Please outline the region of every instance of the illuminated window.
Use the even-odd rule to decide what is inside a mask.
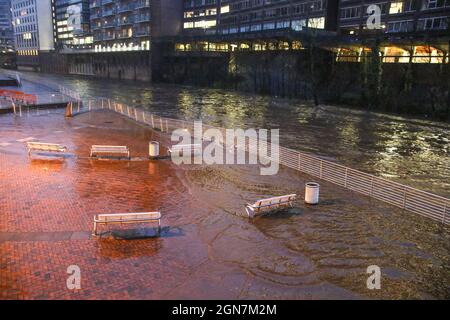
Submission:
[[[291,26],[292,29],[296,31],[301,31],[305,26],[306,28],[306,20],[304,19],[300,20],[293,20]]]
[[[194,25],[197,28],[208,28],[215,27],[216,25],[216,20],[203,20],[199,21],[196,21]]]
[[[320,17],[316,18],[310,18],[308,21],[308,26],[309,28],[320,29],[324,29],[325,27],[325,18],[323,17]]]
[[[390,7],[389,14],[393,14],[402,13],[403,11],[403,2],[392,2]]]
[[[220,11],[222,14],[227,13],[231,10],[230,9],[229,5],[225,5],[227,6],[222,6]]]

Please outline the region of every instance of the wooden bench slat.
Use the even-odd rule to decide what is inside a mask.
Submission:
[[[31,155],[31,151],[35,150],[38,151],[59,152],[65,152],[67,151],[67,147],[60,144],[49,143],[39,142],[27,142],[28,154],[29,155]]]
[[[297,194],[291,194],[287,195],[258,200],[252,204],[247,204],[245,208],[247,213],[249,217],[253,217],[252,216],[251,212],[256,213],[266,210],[275,209],[281,208],[287,205],[292,205],[292,202],[296,200]]]
[[[161,218],[161,212],[153,212],[131,213],[123,213],[103,214],[99,214],[94,216],[94,226],[93,235],[97,235],[97,224],[113,224],[118,223],[122,224],[135,223],[158,222],[158,234],[161,230],[161,226],[160,222]]]
[[[144,218],[151,219],[158,219],[162,218],[160,212],[151,212],[147,213],[137,213],[117,214],[101,214],[96,216],[97,221],[109,221],[110,219],[114,220],[119,220],[140,219],[146,219]]]
[[[91,147],[91,151],[90,156],[97,155],[100,153],[112,153],[127,154],[127,157],[130,158],[130,154],[129,149],[127,146],[120,146],[102,145],[92,145]]]

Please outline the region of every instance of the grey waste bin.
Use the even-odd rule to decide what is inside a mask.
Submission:
[[[310,204],[318,204],[319,202],[319,194],[320,186],[318,183],[312,182],[307,182],[305,185],[305,203]]]
[[[155,141],[150,141],[149,144],[149,157],[151,158],[155,158],[159,156],[159,142]]]

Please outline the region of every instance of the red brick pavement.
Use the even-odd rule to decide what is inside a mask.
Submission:
[[[215,167],[178,168],[168,160],[148,161],[136,158],[132,161],[91,160],[87,157],[92,144],[121,144],[129,146],[133,157],[146,157],[149,140],[167,141],[150,130],[112,113],[93,112],[65,120],[61,114],[47,114],[40,116],[0,116],[0,299],[67,299],[246,298],[343,298],[376,297],[380,298],[445,297],[449,291],[448,253],[449,233],[439,225],[426,219],[356,195],[327,183],[321,182],[321,206],[308,207],[300,203],[292,213],[249,221],[239,216],[245,203],[263,196],[299,192],[307,177],[283,168],[277,177],[260,177],[254,167],[219,168]],[[163,212],[163,234],[161,238],[139,236],[152,234],[150,228],[144,229],[133,226],[105,228],[114,231],[101,238],[91,238],[92,218],[95,213],[158,210]],[[65,159],[38,155],[29,160],[23,143],[16,140],[31,138],[68,145],[70,156]],[[371,264],[381,264],[387,275],[380,292],[367,291],[365,268]],[[81,290],[68,290],[66,286],[67,268],[70,264],[81,267]]]

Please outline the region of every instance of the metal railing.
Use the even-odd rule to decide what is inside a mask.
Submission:
[[[350,168],[309,154],[279,146],[279,164],[361,194],[384,202],[405,210],[421,215],[446,224],[450,224],[449,210],[450,206],[450,199],[404,185]],[[143,109],[126,105],[110,99],[100,98],[89,100],[73,102],[72,114],[101,109],[107,109],[121,114],[135,121],[149,126],[159,131],[168,133],[176,129],[186,129],[193,133],[195,123],[188,121],[161,117]],[[245,147],[247,152],[254,152],[258,150],[257,141],[251,140]],[[219,129],[225,138],[225,129],[202,124],[204,130],[212,128]],[[267,142],[263,146],[271,151],[271,144]]]
[[[79,93],[61,85],[59,85],[58,88],[59,92],[64,95],[68,97],[72,98],[78,101],[81,100],[81,97]]]

